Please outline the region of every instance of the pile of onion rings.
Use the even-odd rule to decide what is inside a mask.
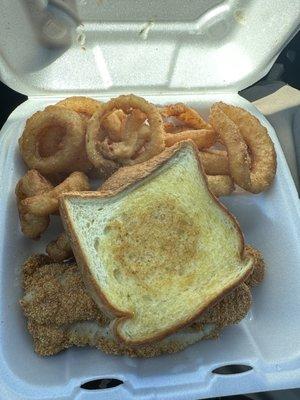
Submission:
[[[108,102],[99,112],[95,113],[88,123],[86,139],[86,148],[89,159],[95,167],[105,176],[109,175],[123,165],[133,165],[147,160],[160,153],[164,148],[164,142],[163,137],[164,131],[163,122],[159,112],[156,107],[140,97],[132,95],[121,96]]]
[[[170,146],[179,141],[189,139],[193,140],[199,150],[199,156],[208,178],[209,185],[214,193],[219,196],[230,194],[235,188],[234,184],[249,192],[259,193],[268,189],[274,180],[276,169],[276,155],[274,147],[266,129],[257,118],[244,109],[220,102],[213,105],[211,109],[208,123],[199,115],[197,111],[181,103],[170,105],[159,110],[164,120],[165,136],[165,146]]]
[[[194,109],[182,103],[173,104],[162,107],[157,107],[140,97],[133,95],[123,95],[104,103],[91,98],[78,96],[70,97],[33,114],[27,121],[22,135],[19,140],[19,146],[22,157],[29,170],[19,181],[16,188],[16,195],[22,233],[33,239],[39,238],[49,225],[50,215],[58,213],[58,198],[63,193],[74,190],[90,190],[89,178],[115,179],[113,173],[119,170],[118,180],[122,174],[122,167],[129,167],[144,162],[161,153],[164,149],[184,140],[192,139],[199,151],[199,157],[207,177],[207,184],[212,193],[217,197],[231,194],[236,186],[253,193],[258,193],[267,189],[273,182],[276,170],[276,155],[273,144],[266,129],[255,117],[245,110],[222,102],[216,103],[211,107],[208,122]],[[73,256],[67,236],[63,233],[46,247],[49,256],[57,262]]]
[[[257,118],[245,110],[241,108],[220,102],[212,105],[210,116],[210,121],[220,138],[227,151],[228,157],[228,166],[230,174],[236,184],[245,190],[254,193],[259,193],[268,189],[272,183],[274,179],[276,171],[276,153],[272,142],[265,127],[261,124]]]

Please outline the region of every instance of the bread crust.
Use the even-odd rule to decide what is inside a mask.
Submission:
[[[133,313],[129,312],[125,312],[113,306],[109,301],[99,286],[89,270],[88,263],[79,245],[79,239],[73,227],[68,218],[68,212],[66,203],[69,198],[79,198],[89,199],[113,197],[127,188],[134,187],[159,168],[163,166],[170,158],[183,148],[189,147],[193,149],[197,160],[199,171],[207,182],[197,149],[191,140],[180,142],[165,150],[157,156],[143,163],[121,168],[114,174],[103,184],[98,192],[72,192],[64,194],[60,197],[60,212],[65,229],[69,235],[72,248],[77,262],[81,271],[83,280],[89,293],[102,311],[110,316],[116,317],[112,325],[113,333],[116,339],[122,343],[132,346],[137,346],[159,341],[197,320],[201,314],[221,300],[249,277],[253,269],[253,265],[237,280],[223,290],[217,298],[201,307],[196,313],[165,330],[143,340],[132,340],[122,335],[121,327],[124,321],[133,317]],[[215,202],[232,220],[240,238],[239,252],[241,260],[245,259],[244,244],[244,236],[236,219],[219,201],[208,189],[208,193]]]

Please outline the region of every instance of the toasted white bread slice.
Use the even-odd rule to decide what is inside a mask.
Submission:
[[[252,272],[253,258],[245,258],[243,236],[236,220],[217,200],[210,192],[199,159],[197,150],[189,140],[174,146],[150,161],[128,169],[128,186],[124,181],[117,187],[116,183],[100,192],[71,193],[63,195],[61,199],[60,212],[87,289],[101,309],[113,316],[112,331],[116,338],[129,345],[143,344],[161,339],[196,320],[210,306],[218,301],[243,281]]]

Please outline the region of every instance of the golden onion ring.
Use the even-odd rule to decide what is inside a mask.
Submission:
[[[178,103],[169,105],[163,108],[159,109],[160,113],[165,120],[164,124],[165,134],[164,138],[166,146],[169,147],[175,144],[175,143],[190,139],[194,141],[198,149],[210,148],[215,142],[217,138],[215,133],[210,124],[205,121],[196,110],[188,107],[182,103]],[[171,117],[173,121],[169,121]],[[179,121],[179,124],[175,123]]]
[[[80,152],[84,146],[85,134],[85,129],[84,124],[80,116],[74,111],[55,106],[49,106],[43,111],[37,112],[27,120],[25,128],[19,142],[20,151],[24,161],[29,168],[36,169],[42,174],[46,174],[58,173],[67,171],[78,170],[76,163],[80,160],[81,155]],[[40,151],[39,143],[43,140],[45,135],[50,127],[57,127],[62,137],[56,152],[47,156],[41,156]]]
[[[249,155],[251,160],[250,175],[251,186],[248,190],[253,193],[259,193],[269,188],[274,179],[276,171],[276,152],[272,141],[267,130],[254,115],[243,109],[232,105],[228,105],[220,101],[218,105],[223,112],[235,123],[248,148]]]
[[[78,113],[83,119],[87,120],[96,112],[102,109],[104,104],[92,98],[81,96],[72,96],[58,102],[56,105],[57,106],[61,107],[65,107]]]
[[[156,107],[140,97],[133,95],[123,95],[110,101],[104,106],[102,111],[97,112],[88,122],[86,142],[86,148],[89,159],[94,166],[103,172],[103,174],[108,175],[115,171],[121,165],[131,165],[145,161],[160,153],[164,147],[163,134],[164,132],[162,119]],[[121,138],[123,140],[113,143],[112,138],[104,129],[103,124],[107,117],[116,110],[122,110],[127,116],[129,126]],[[148,120],[149,134],[144,136],[146,141],[141,144],[141,138],[139,139],[138,127],[141,126],[141,121],[136,125],[136,115],[138,111],[142,116]],[[135,124],[135,128],[130,127],[130,123]],[[137,152],[143,148],[139,154],[134,154],[135,150]]]
[[[216,103],[211,107],[210,120],[211,124],[219,135],[223,143],[227,150],[228,156],[230,173],[235,183],[246,190],[250,191],[251,187],[250,172],[250,163],[247,146],[242,137],[236,124],[223,112],[218,103]]]
[[[201,129],[206,129],[208,130],[212,128],[201,116],[197,111],[189,107],[182,103],[175,103],[177,104],[172,104],[164,107],[159,110],[162,116],[166,118],[170,117],[174,117],[183,123],[184,125],[182,129],[187,128],[196,130]],[[167,124],[167,128],[172,129],[172,124]]]
[[[175,143],[190,139],[194,142],[198,149],[203,149],[211,147],[216,141],[216,136],[215,131],[206,129],[200,129],[198,130],[186,130],[176,133],[166,133],[164,137],[165,139],[165,143],[166,147],[173,146]]]

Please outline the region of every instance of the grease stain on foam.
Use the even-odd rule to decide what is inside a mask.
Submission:
[[[77,42],[80,46],[82,50],[86,50],[85,43],[86,45],[86,36],[84,30],[84,26],[82,23],[77,29],[77,39],[76,37]]]
[[[246,18],[244,10],[240,9],[234,12],[234,18],[236,22],[242,25],[246,25]]]
[[[150,30],[154,27],[154,23],[155,24],[153,20],[151,20],[147,22],[140,31],[139,34],[139,35],[143,40],[147,40]]]
[[[67,27],[62,23],[56,19],[49,17],[49,18],[45,23],[42,28],[42,31],[47,38],[57,40],[61,39],[66,35],[67,31]]]

